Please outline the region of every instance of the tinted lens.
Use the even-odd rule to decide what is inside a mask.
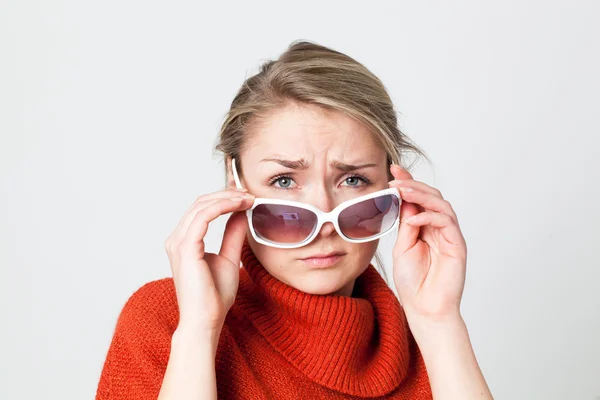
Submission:
[[[291,244],[300,243],[310,236],[316,226],[317,220],[317,215],[306,209],[286,205],[260,204],[252,211],[252,222],[254,229],[258,236],[269,241],[285,244]]]
[[[395,195],[387,194],[378,197],[362,201],[347,208],[340,213],[338,222],[341,230],[348,238],[355,239],[362,239],[370,237],[386,231],[392,227],[399,215],[399,200]]]

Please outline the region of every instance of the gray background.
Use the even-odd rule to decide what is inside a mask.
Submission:
[[[0,399],[64,398],[92,398],[118,314],[126,299],[143,283],[171,274],[163,243],[195,197],[223,187],[222,162],[211,152],[222,117],[240,84],[265,59],[277,57],[291,41],[303,37],[347,53],[370,68],[386,85],[400,113],[401,128],[431,155],[435,165],[420,164],[413,176],[439,189],[455,208],[468,245],[468,274],[462,309],[481,368],[496,399],[592,399],[600,394],[599,188],[599,1],[407,2],[332,3],[328,2],[246,2],[235,5],[194,1],[45,1],[1,0],[0,5],[0,319]],[[217,251],[226,216],[212,224],[207,241],[209,250]],[[380,243],[390,275],[392,237]]]

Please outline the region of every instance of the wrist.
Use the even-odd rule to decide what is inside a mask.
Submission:
[[[179,324],[174,333],[172,339],[172,345],[185,346],[190,346],[208,348],[215,350],[218,344],[221,331],[221,327],[209,328]]]
[[[418,327],[425,327],[437,329],[442,329],[445,327],[465,323],[459,309],[439,314],[424,314],[410,310],[405,308],[405,314],[409,323],[413,326]]]
[[[420,349],[424,356],[438,354],[440,351],[444,351],[459,342],[469,341],[469,338],[466,324],[460,313],[447,314],[449,315],[431,317],[427,317],[420,315],[407,315],[407,319],[409,324],[410,329]]]
[[[430,380],[434,398],[470,399],[472,398],[493,399],[479,367],[470,339],[466,324],[459,312],[431,318],[413,314],[407,315],[410,328],[426,366]]]

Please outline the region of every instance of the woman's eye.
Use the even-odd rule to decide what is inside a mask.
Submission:
[[[273,183],[279,183],[278,187],[279,186],[281,188],[289,188],[291,185],[292,180],[290,178],[286,177],[279,177],[281,178],[277,178]]]
[[[364,178],[357,176],[351,176],[346,178],[345,182],[347,185],[348,186],[361,186],[361,182],[364,184],[368,184],[368,182]]]
[[[356,177],[349,177],[346,179],[346,183],[350,186],[355,186],[359,183],[359,179]]]

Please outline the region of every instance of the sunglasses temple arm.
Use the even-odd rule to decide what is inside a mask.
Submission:
[[[235,164],[235,160],[236,159],[232,158],[232,171],[235,182],[238,189],[242,189],[242,186],[238,176],[237,170]]]

